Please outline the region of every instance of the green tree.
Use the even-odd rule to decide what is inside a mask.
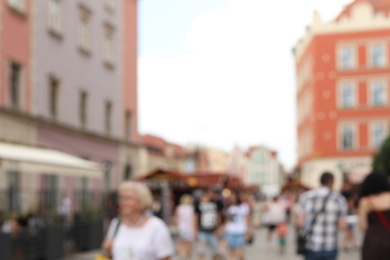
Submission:
[[[390,176],[390,135],[385,141],[382,146],[380,150],[374,157],[373,164],[373,168],[378,171],[382,172]]]

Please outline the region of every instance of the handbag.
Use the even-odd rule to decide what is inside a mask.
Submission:
[[[387,220],[384,214],[376,208],[371,198],[372,197],[369,197],[369,201],[373,209],[381,223],[381,225],[385,228],[390,232],[390,224]]]
[[[95,257],[95,260],[111,260],[112,258],[112,257],[111,253],[107,252],[102,252],[98,253]],[[114,238],[115,238],[117,234],[121,223],[120,219],[118,219],[118,222],[115,228],[114,233],[111,239],[114,240]]]
[[[104,253],[99,253],[95,256],[95,260],[111,260],[112,258]]]
[[[324,200],[321,210],[317,212],[314,216],[312,221],[309,227],[308,228],[299,230],[297,235],[296,244],[297,245],[296,252],[299,255],[305,255],[307,252],[306,244],[308,239],[311,235],[313,231],[313,228],[316,222],[319,215],[320,214],[324,212],[325,210],[326,205],[331,193],[329,191],[329,193]]]
[[[255,240],[255,236],[253,232],[249,232],[251,233],[246,237],[246,244],[251,245],[253,244]]]

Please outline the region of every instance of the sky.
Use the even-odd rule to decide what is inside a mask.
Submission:
[[[293,167],[296,161],[297,142],[296,137],[296,86],[294,58],[292,52],[293,47],[311,22],[314,10],[318,11],[325,22],[335,17],[350,0],[274,0],[270,1],[258,0],[143,0],[139,2],[138,88],[139,112],[139,129],[141,134],[152,134],[160,136],[169,141],[183,145],[198,144],[230,151],[236,146],[246,149],[250,146],[263,145],[278,151],[279,157],[287,169]]]

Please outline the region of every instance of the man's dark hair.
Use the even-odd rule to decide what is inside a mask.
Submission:
[[[334,181],[334,177],[332,173],[328,172],[324,172],[321,176],[320,181],[321,185],[324,186],[328,185],[329,184]]]
[[[385,176],[386,175],[377,172],[373,172],[367,176],[363,182],[360,189],[360,198],[365,197],[367,197],[373,195],[377,195],[384,192],[388,192],[390,191],[390,187],[389,182]]]

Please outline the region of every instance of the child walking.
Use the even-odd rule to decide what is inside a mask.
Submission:
[[[278,243],[279,245],[279,252],[282,256],[285,252],[286,248],[286,240],[288,228],[286,221],[282,222],[277,226]]]

